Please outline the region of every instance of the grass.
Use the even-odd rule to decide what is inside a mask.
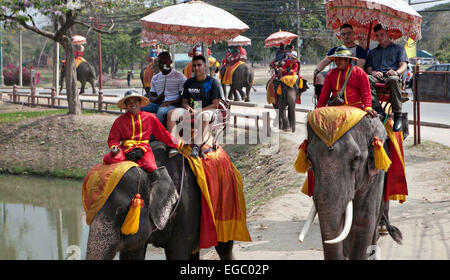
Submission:
[[[28,112],[22,112],[4,113],[0,114],[0,124],[21,121],[26,119],[35,118],[53,115],[60,114],[66,114],[68,113],[68,109],[58,109],[56,110],[32,111]],[[82,114],[93,114],[93,112],[86,110],[82,110]]]
[[[48,170],[44,169],[38,169],[31,167],[26,167],[18,165],[14,165],[12,166],[4,167],[0,167],[0,173],[10,174],[17,175],[33,175],[49,177],[60,178],[83,179],[88,171],[79,168],[63,169]]]

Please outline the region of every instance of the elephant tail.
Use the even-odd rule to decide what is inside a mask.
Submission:
[[[254,86],[250,87],[252,88],[254,92],[256,92],[256,88]]]
[[[385,214],[383,214],[381,220],[382,218],[382,224],[384,224],[389,234],[394,240],[396,242],[400,245],[402,244],[402,241],[403,237],[401,231],[396,227],[391,225]]]

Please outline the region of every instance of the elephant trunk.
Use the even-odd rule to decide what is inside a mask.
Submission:
[[[119,246],[120,242],[120,228],[115,227],[111,221],[104,216],[98,213],[90,225],[86,256],[86,260],[111,260],[114,258]]]
[[[323,241],[326,243],[329,244],[335,244],[341,242],[346,238],[350,231],[352,225],[353,211],[353,205],[352,201],[348,201],[350,202],[348,203],[345,211],[345,218],[344,227],[342,233],[337,237],[335,239]]]

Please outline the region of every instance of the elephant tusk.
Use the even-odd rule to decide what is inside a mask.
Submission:
[[[347,205],[345,212],[345,217],[344,228],[342,232],[339,236],[332,240],[323,241],[326,243],[329,244],[335,244],[341,242],[346,238],[350,231],[352,225],[353,211],[353,205],[351,200]]]
[[[313,204],[305,222],[305,223],[301,232],[298,239],[299,242],[302,243],[305,237],[308,232],[311,225],[312,224],[317,213],[316,209],[314,204]]]

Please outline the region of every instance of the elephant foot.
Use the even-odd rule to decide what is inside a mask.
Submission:
[[[247,98],[246,97],[245,102],[250,102],[250,100],[251,99]]]

